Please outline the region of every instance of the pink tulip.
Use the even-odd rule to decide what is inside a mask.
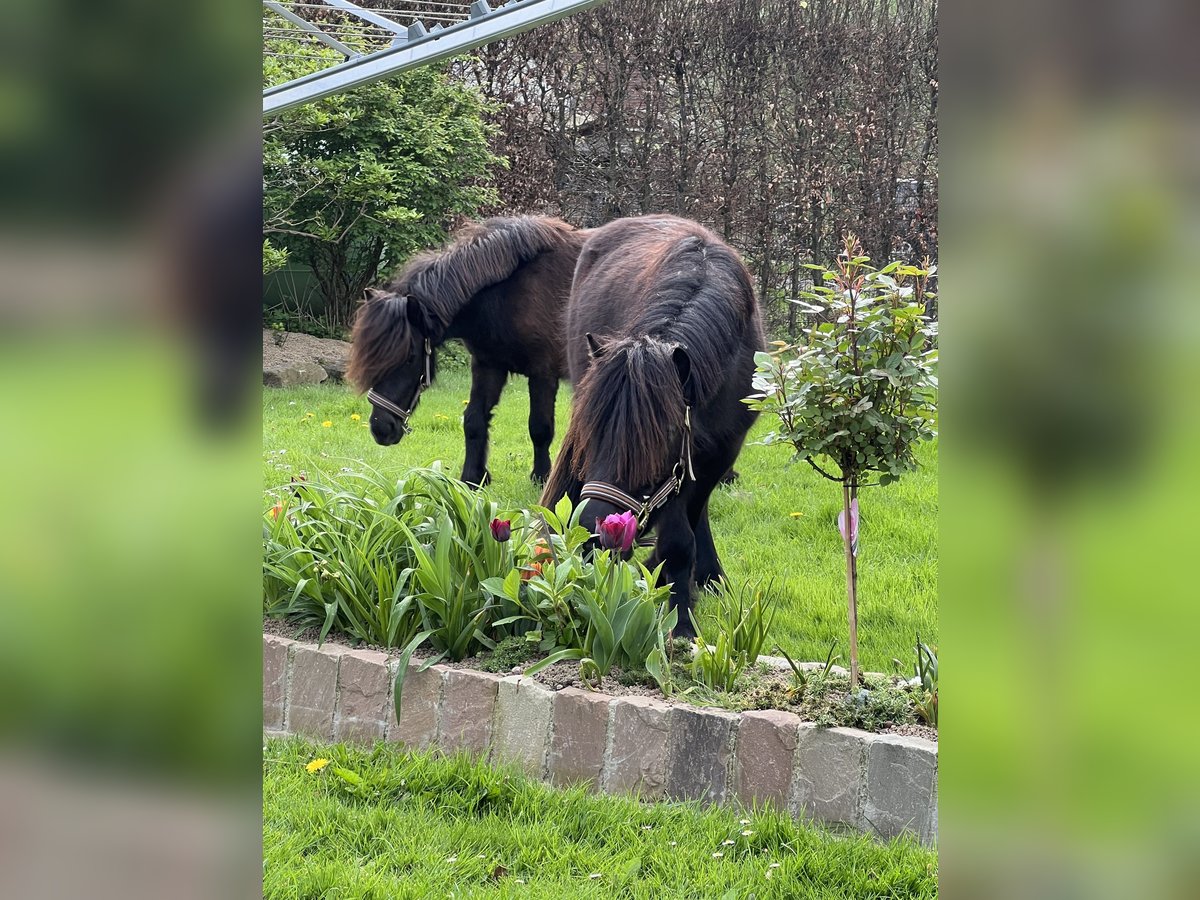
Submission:
[[[494,518],[490,524],[491,532],[494,539],[499,542],[503,542],[509,540],[511,533],[511,521]]]
[[[628,551],[632,548],[637,531],[637,519],[630,510],[620,514],[613,514],[606,517],[602,522],[596,519],[596,530],[602,547],[606,549],[617,549],[623,553]]]

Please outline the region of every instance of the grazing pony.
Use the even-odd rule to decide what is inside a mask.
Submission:
[[[550,506],[564,494],[584,505],[581,522],[588,524],[630,509],[639,518],[639,531],[656,529],[657,541],[649,565],[663,564],[663,578],[672,584],[671,606],[678,609],[677,636],[695,636],[690,618],[692,577],[702,586],[724,576],[710,530],[707,505],[711,493],[734,462],[757,414],[741,401],[750,394],[755,352],[765,348],[762,325],[749,274],[737,253],[706,228],[690,221],[664,215],[621,219],[593,231],[581,250],[568,309],[567,344],[571,380],[575,388],[569,425],[541,502]]]
[[[529,378],[530,410],[528,424],[535,455],[531,477],[543,483],[551,468],[549,448],[554,435],[554,409],[559,380],[567,375],[567,359],[562,339],[566,305],[578,253],[588,233],[555,218],[524,216],[492,218],[460,228],[446,247],[416,255],[383,291],[373,291],[356,316],[347,376],[371,401],[370,431],[378,444],[393,445],[403,438],[422,391],[432,383],[436,370],[436,349],[449,338],[461,339],[471,356],[471,390],[464,417],[465,451],[462,480],[478,487],[491,479],[487,466],[489,422],[510,372]]]

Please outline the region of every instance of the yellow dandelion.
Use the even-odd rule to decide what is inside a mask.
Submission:
[[[313,760],[306,765],[306,771],[310,774],[314,774],[322,769],[329,764],[330,760],[323,758],[319,758]]]
[[[465,400],[461,401],[464,406],[468,405],[469,404],[469,400]]]
[[[435,414],[435,418],[439,420],[450,420],[448,415],[438,413],[440,414]]]
[[[361,418],[360,414],[356,413],[352,413],[350,417],[351,421],[359,421]]]
[[[803,517],[805,513],[801,512],[791,512],[789,517],[796,518]]]
[[[322,422],[322,427],[326,427],[327,428],[331,427],[333,423],[329,420],[326,420]]]
[[[311,412],[306,412],[305,415],[306,418],[311,418],[315,417],[315,413]]]

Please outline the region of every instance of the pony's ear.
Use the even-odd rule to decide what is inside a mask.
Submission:
[[[681,346],[676,346],[672,352],[672,361],[675,367],[683,392],[685,400],[689,405],[694,405],[695,400],[694,393],[694,383],[691,376],[691,361],[686,349]]]
[[[411,326],[420,334],[436,343],[440,341],[444,328],[438,317],[409,295],[406,299],[406,315]]]
[[[604,347],[592,333],[586,333],[586,337],[589,353],[589,358],[596,359],[600,357],[604,351]]]

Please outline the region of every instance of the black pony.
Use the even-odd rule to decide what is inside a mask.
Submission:
[[[421,391],[431,383],[435,373],[435,349],[448,339],[461,338],[471,356],[472,383],[464,420],[466,450],[461,479],[476,486],[487,482],[488,423],[510,372],[528,376],[530,399],[529,432],[534,448],[533,479],[544,482],[551,468],[549,449],[554,433],[554,409],[559,380],[567,376],[567,360],[562,338],[566,306],[576,260],[587,234],[556,218],[527,216],[508,218],[493,218],[461,228],[445,248],[416,255],[383,291],[375,291],[357,312],[347,376],[372,402],[371,432],[378,444],[396,444],[406,432]]]
[[[564,495],[584,504],[582,521],[587,524],[630,509],[639,516],[640,530],[657,529],[657,541],[649,565],[663,564],[663,578],[672,584],[671,603],[679,612],[677,635],[694,636],[690,614],[692,575],[701,586],[724,576],[710,531],[707,505],[711,493],[734,462],[756,415],[741,401],[750,394],[755,352],[765,348],[761,321],[748,271],[736,252],[703,226],[668,215],[621,219],[593,231],[580,252],[568,309],[567,344],[571,379],[575,387],[570,424],[541,501],[548,506]]]

